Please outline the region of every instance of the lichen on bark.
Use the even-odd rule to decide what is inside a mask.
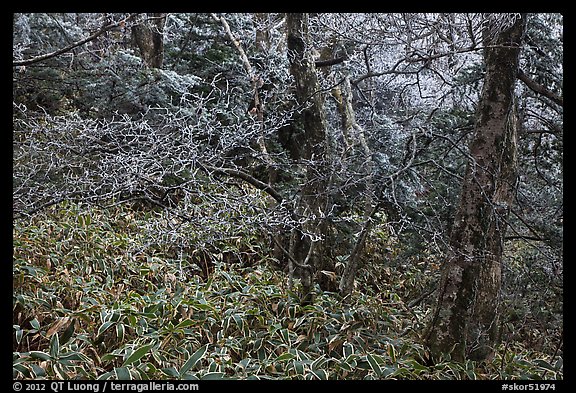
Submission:
[[[470,145],[470,159],[463,184],[459,204],[450,238],[451,250],[442,269],[439,296],[425,338],[434,358],[449,353],[454,360],[461,361],[466,359],[483,360],[492,357],[497,343],[499,320],[499,298],[501,282],[501,263],[506,220],[510,209],[501,209],[502,205],[508,207],[513,201],[516,165],[517,124],[518,120],[513,97],[518,68],[519,51],[526,18],[520,17],[512,26],[501,32],[485,49],[484,56],[487,70],[478,109],[474,135]]]

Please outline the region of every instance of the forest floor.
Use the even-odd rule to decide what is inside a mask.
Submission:
[[[298,301],[298,280],[289,288],[287,274],[279,270],[268,252],[258,239],[251,239],[253,248],[234,249],[236,243],[229,244],[226,250],[211,255],[210,269],[203,269],[192,252],[185,257],[145,242],[141,229],[153,214],[118,206],[114,212],[65,202],[27,220],[15,220],[13,232],[13,378],[22,379],[416,379],[563,379],[562,357],[551,351],[538,351],[519,338],[504,340],[491,361],[459,363],[442,358],[431,364],[420,338],[430,311],[433,295],[425,296],[438,276],[438,263],[409,261],[395,265],[385,262],[376,244],[368,245],[366,258],[373,261],[357,277],[357,289],[345,300],[334,293],[317,291],[313,305],[301,306]],[[235,251],[238,258],[231,264],[224,256]]]

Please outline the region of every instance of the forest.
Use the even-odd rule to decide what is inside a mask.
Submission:
[[[563,380],[563,14],[556,13],[17,13],[13,15],[12,213],[13,379],[25,380]]]

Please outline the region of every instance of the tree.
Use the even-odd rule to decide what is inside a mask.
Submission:
[[[325,234],[325,223],[323,217],[329,209],[328,202],[325,191],[327,182],[326,171],[326,123],[323,107],[323,100],[311,51],[311,40],[309,30],[309,14],[289,13],[286,17],[287,47],[290,70],[295,82],[295,93],[298,104],[302,107],[302,111],[297,121],[296,129],[301,128],[301,159],[306,163],[306,178],[301,190],[301,200],[295,214],[307,217],[305,228],[293,230],[291,241],[291,253],[295,258],[301,271],[303,287],[303,303],[309,303],[311,299],[312,287],[314,283],[313,275],[316,270],[321,270],[323,266],[323,251],[322,244]]]
[[[482,93],[478,107],[474,136],[469,148],[470,154],[458,207],[450,236],[451,251],[443,266],[438,298],[432,321],[427,334],[427,340],[433,355],[451,354],[453,359],[461,361],[465,359],[484,360],[493,355],[499,327],[499,303],[503,246],[509,212],[514,199],[517,175],[517,139],[518,117],[514,94],[518,71],[518,63],[526,17],[515,15],[503,21],[492,16],[486,18],[487,27],[484,33],[484,58],[486,71]]]
[[[132,31],[135,43],[139,49],[143,59],[148,66],[155,68],[162,68],[164,57],[164,42],[163,33],[166,20],[166,14],[162,13],[154,13],[150,14],[138,24],[132,25]]]

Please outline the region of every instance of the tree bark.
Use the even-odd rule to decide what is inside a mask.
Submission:
[[[298,13],[289,13],[286,17],[287,43],[290,71],[294,78],[296,87],[295,92],[298,103],[303,109],[300,115],[296,120],[296,129],[301,128],[303,137],[298,140],[300,144],[300,157],[303,163],[307,165],[305,182],[301,190],[301,198],[296,210],[297,214],[306,218],[302,230],[293,231],[292,244],[295,259],[305,265],[310,265],[312,269],[305,269],[300,272],[303,288],[302,303],[308,303],[312,301],[312,288],[316,281],[314,277],[315,271],[326,270],[323,258],[323,239],[326,234],[326,223],[323,217],[328,205],[328,198],[326,194],[326,188],[328,175],[325,162],[326,146],[326,123],[323,107],[323,102],[310,45],[311,39],[308,28],[308,14]],[[319,275],[320,285],[328,289],[336,289],[336,283],[331,283],[325,275]]]
[[[361,231],[348,258],[339,283],[339,292],[342,297],[352,294],[354,286],[354,280],[360,267],[360,257],[370,230],[371,230],[373,217],[378,211],[381,205],[375,200],[374,189],[374,184],[372,176],[373,172],[374,164],[372,160],[372,153],[367,143],[364,133],[364,129],[357,123],[355,114],[352,103],[353,98],[350,78],[347,74],[343,80],[338,103],[338,108],[341,114],[342,124],[343,138],[348,149],[355,150],[361,148],[361,153],[364,159],[366,170],[366,179],[364,223]]]
[[[162,13],[154,13],[150,14],[147,14],[147,19],[132,27],[133,38],[138,47],[143,60],[150,67],[161,69],[163,65],[164,45],[163,36],[163,32],[166,19],[166,14]]]
[[[497,342],[499,323],[499,296],[501,284],[501,264],[504,238],[510,206],[514,199],[517,165],[517,128],[518,120],[514,100],[514,88],[518,73],[519,52],[525,25],[525,17],[521,16],[514,21],[512,25],[501,31],[492,39],[486,38],[484,57],[486,72],[478,109],[474,135],[470,145],[471,159],[468,163],[455,219],[450,238],[451,250],[442,268],[438,299],[426,337],[433,358],[449,353],[453,360],[461,361],[465,359],[480,360],[488,359],[493,355]]]

